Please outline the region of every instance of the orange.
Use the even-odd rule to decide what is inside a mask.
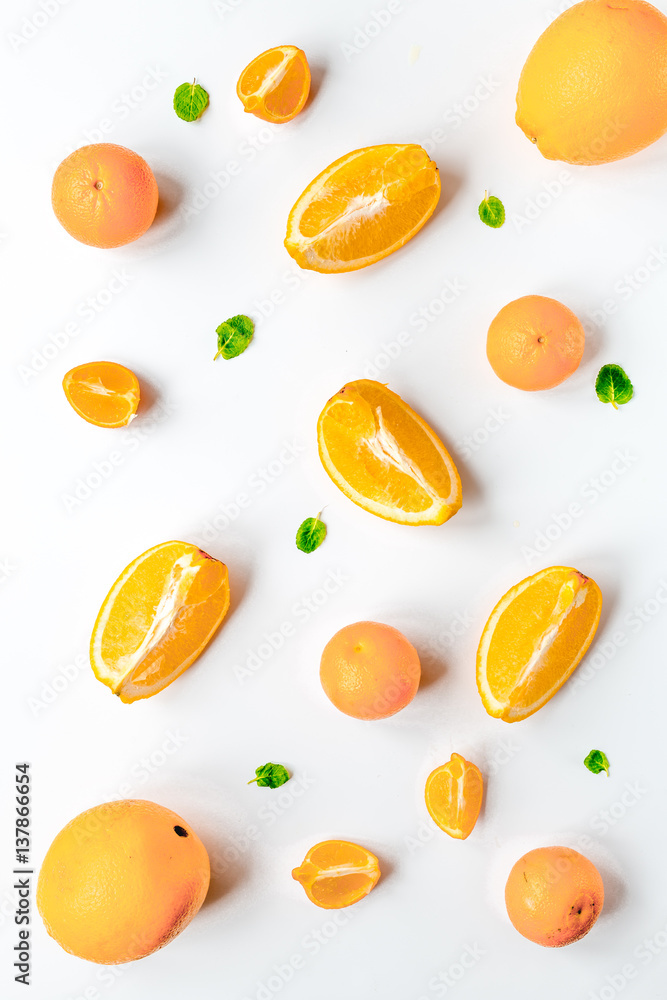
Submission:
[[[87,421],[100,427],[113,428],[127,425],[136,413],[140,399],[140,389],[138,379],[132,371],[117,363],[100,361],[87,363],[73,368],[63,378],[63,388],[67,399],[76,412]]]
[[[497,604],[485,626],[477,652],[477,685],[485,708],[490,715],[511,722],[522,720],[537,711],[560,689],[584,656],[594,637],[601,615],[602,595],[596,582],[570,567],[554,566],[541,571],[513,586]]]
[[[357,719],[372,720],[387,718],[405,707],[414,697],[419,686],[421,671],[420,661],[416,650],[400,631],[390,626],[374,622],[362,621],[347,626],[338,631],[327,643],[321,657],[320,678],[325,694],[340,711]]]
[[[95,675],[126,703],[153,696],[170,684],[188,668],[206,647],[224,618],[229,606],[230,595],[227,567],[192,544],[171,540],[149,549],[127,566],[105,598],[94,627],[90,649],[91,664]]]
[[[454,838],[463,840],[469,836],[475,826],[481,808],[483,795],[483,777],[477,766],[456,753],[452,753],[450,761],[435,769],[428,777],[425,788],[425,800],[428,811],[435,823],[445,832]]]
[[[292,870],[292,877],[302,885],[309,899],[318,906],[328,909],[341,908],[354,904],[367,895],[373,889],[380,877],[379,859],[365,848],[350,842],[338,840],[329,840],[317,844],[309,850],[301,866]]]
[[[655,7],[641,0],[585,0],[564,11],[541,35],[525,62],[518,86],[516,122],[546,158],[586,165],[604,163],[626,157],[650,145],[667,131],[667,18]]]
[[[507,912],[514,927],[526,938],[545,947],[560,947],[575,942],[589,932],[602,910],[604,901],[604,886],[598,870],[587,858],[576,851],[565,847],[547,847],[533,850],[524,855],[513,867],[506,883],[505,896]]]
[[[530,391],[554,388],[569,377],[578,367],[584,351],[585,333],[582,325],[574,313],[557,300],[537,295],[528,295],[513,301],[501,309],[490,325],[487,338],[487,357],[496,375],[506,383],[516,388]]]
[[[318,420],[318,439],[319,455],[325,470],[338,488],[358,506],[387,520],[410,525],[442,524],[457,512],[461,505],[461,484],[457,469],[445,446],[428,424],[396,394],[380,383],[372,380],[358,380],[347,384],[327,402]]]
[[[142,800],[119,800],[96,806],[80,814],[61,830],[49,848],[40,871],[37,889],[37,906],[49,934],[70,954],[99,964],[119,964],[142,958],[169,943],[187,926],[202,905],[209,886],[210,870],[208,853],[197,835],[180,816],[159,804]]]
[[[321,272],[347,272],[367,266],[384,258],[407,243],[424,225],[432,215],[439,199],[441,186],[437,167],[422,147],[412,144],[388,144],[359,149],[347,154],[334,162],[318,175],[302,193],[289,214],[285,247],[300,267]]]
[[[52,205],[59,222],[74,238],[86,244],[101,248],[119,247],[134,241],[144,234],[154,220],[158,203],[158,187],[151,169],[141,156],[124,147],[107,142],[82,147],[71,154],[59,165],[54,176],[52,188]]]
[[[272,48],[260,54],[243,70],[237,84],[237,93],[246,111],[265,121],[278,124],[290,121],[303,109],[309,95],[311,80],[310,69],[304,51],[292,45],[285,45]]]

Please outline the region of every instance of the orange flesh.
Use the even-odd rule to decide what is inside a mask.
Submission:
[[[483,779],[478,767],[454,752],[449,762],[434,770],[429,776],[426,783],[425,794],[426,805],[431,816],[438,826],[452,837],[458,839],[466,839],[472,831],[478,818],[482,803],[483,793]]]
[[[132,371],[114,362],[91,362],[76,367],[68,372],[63,378],[63,388],[67,399],[76,412],[87,421],[99,427],[113,428],[127,425],[137,411],[140,399],[140,388],[138,380]]]
[[[269,50],[256,57],[243,71],[237,84],[237,93],[246,111],[265,121],[278,124],[290,121],[303,109],[309,95],[311,79],[309,66],[304,52],[294,46],[281,46]]]
[[[426,423],[398,396],[380,383],[369,380],[359,380],[348,384],[329,400],[318,420],[318,438],[320,457],[325,469],[336,485],[359,506],[386,519],[408,524],[441,524],[458,511],[461,505],[461,484],[454,462],[441,441]]]
[[[317,844],[309,850],[301,866],[292,871],[292,877],[302,885],[310,900],[320,907],[329,909],[349,906],[368,895],[381,876],[377,857],[359,845],[347,841],[331,840]]]

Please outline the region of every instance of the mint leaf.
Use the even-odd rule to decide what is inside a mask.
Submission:
[[[488,195],[488,191],[485,191],[484,199],[479,206],[478,211],[481,221],[491,228],[498,228],[502,226],[505,221],[505,210],[502,202],[496,197]]]
[[[318,517],[311,517],[304,520],[297,531],[296,538],[296,544],[298,549],[306,553],[311,553],[321,545],[325,538],[327,533],[326,525]]]
[[[226,359],[230,359],[236,357],[244,352],[253,338],[254,328],[253,320],[244,315],[237,315],[227,320],[217,327],[216,332],[218,336],[218,351],[214,360],[221,356]]]
[[[596,379],[595,388],[598,398],[605,403],[612,403],[615,409],[620,405],[627,403],[633,396],[634,392],[632,383],[621,366],[614,364],[607,364],[601,368]]]
[[[257,768],[255,772],[256,777],[247,783],[250,784],[256,782],[259,786],[275,788],[281,786],[290,779],[290,775],[286,768],[280,764],[268,763]]]
[[[179,86],[174,93],[173,106],[178,118],[191,123],[201,117],[209,102],[209,94],[199,85],[194,81],[190,83],[185,83]]]
[[[609,761],[605,754],[601,751],[597,750],[592,750],[587,756],[584,761],[585,766],[594,774],[598,774],[605,771],[609,777],[609,770],[610,766]]]

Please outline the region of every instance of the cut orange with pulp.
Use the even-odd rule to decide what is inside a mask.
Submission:
[[[292,870],[292,877],[301,884],[310,900],[320,907],[329,909],[349,906],[363,898],[373,889],[380,877],[379,860],[371,852],[354,843],[338,840],[329,840],[317,844],[309,850],[301,866]]]
[[[602,595],[596,582],[571,567],[555,566],[543,570],[522,581],[508,591],[495,607],[483,631],[477,654],[477,684],[484,706],[489,714],[508,722],[519,721],[533,714],[553,696],[571,675],[587,651],[594,637],[601,615]]]
[[[289,215],[285,245],[289,253],[302,268],[323,272],[347,272],[367,266],[382,259],[401,247],[419,231],[433,214],[440,196],[441,185],[437,166],[421,146],[413,144],[387,144],[358,149],[338,159],[317,176],[299,197]]]
[[[410,525],[441,524],[456,513],[461,505],[461,482],[455,465],[444,445],[427,423],[396,394],[380,383],[372,380],[358,380],[347,384],[327,402],[318,420],[318,442],[320,458],[328,474],[341,491],[360,507],[387,520]]]
[[[483,777],[477,766],[456,753],[452,753],[450,761],[434,770],[427,779],[425,789],[425,799],[428,812],[437,825],[450,836],[457,839],[466,839],[472,831],[478,818],[482,803],[483,793]]]
[[[192,544],[178,541],[170,541],[153,547],[134,560],[118,578],[104,601],[93,630],[90,650],[91,664],[95,675],[126,703],[153,696],[171,683],[192,664],[208,644],[224,618],[229,606],[230,594],[227,567]]]
[[[67,400],[76,412],[88,422],[100,427],[111,428],[126,426],[135,415],[140,401],[140,386],[136,376],[130,369],[113,362],[100,361],[87,363],[76,367],[67,372],[62,383]]]
[[[309,95],[311,80],[311,73],[304,51],[292,44],[272,48],[260,54],[243,70],[237,84],[237,94],[246,111],[265,121],[278,124],[290,121],[303,109]]]

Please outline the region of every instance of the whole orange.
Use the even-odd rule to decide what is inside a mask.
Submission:
[[[505,898],[508,915],[515,928],[526,938],[545,947],[559,947],[572,943],[587,934],[599,916],[604,902],[604,886],[597,868],[585,856],[569,848],[556,846],[534,849],[523,856],[513,867],[506,883]]]
[[[164,946],[183,930],[200,908],[208,891],[210,872],[209,859],[204,845],[185,821],[169,809],[145,800],[117,800],[86,810],[64,827],[50,846],[40,871],[37,889],[37,906],[49,934],[68,952],[86,960],[102,964],[117,964],[139,959]]]
[[[577,369],[584,351],[585,333],[581,323],[572,311],[556,300],[542,296],[528,295],[513,301],[501,309],[490,325],[487,337],[487,358],[499,379],[514,387],[530,391],[552,388],[565,380]]]
[[[516,122],[545,157],[577,164],[600,164],[626,157],[650,145],[667,131],[667,17],[652,5],[642,0],[584,0],[566,10],[541,35],[528,57],[520,77],[517,96]]]
[[[158,204],[158,188],[154,175],[145,160],[135,152],[115,144],[101,143],[82,147],[71,154],[57,167],[52,184],[52,205],[58,220],[68,233],[83,243],[100,248],[112,248],[128,244],[143,235],[153,222]]]
[[[388,625],[363,620],[347,626],[338,631],[326,645],[321,657],[320,678],[324,691],[333,704],[342,712],[357,719],[372,720],[387,718],[402,709],[412,700],[418,689],[421,673],[420,661],[416,650],[401,632]]]

